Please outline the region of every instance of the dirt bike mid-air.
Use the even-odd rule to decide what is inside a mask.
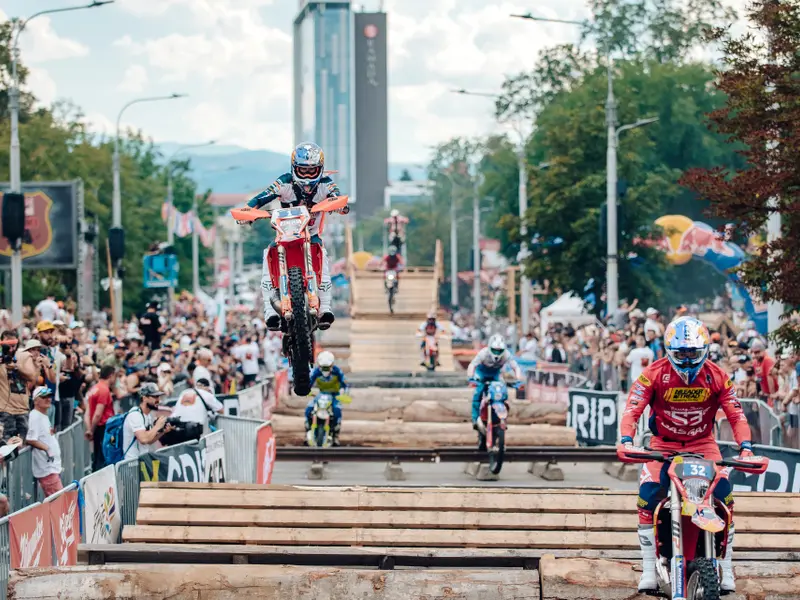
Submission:
[[[392,269],[386,270],[384,275],[385,279],[385,287],[387,295],[390,314],[394,314],[394,300],[398,288],[397,271]]]
[[[769,460],[764,457],[750,457],[746,459],[705,460],[700,454],[662,452],[644,448],[627,451],[618,450],[618,457],[625,462],[636,463],[655,461],[670,463],[668,471],[670,484],[668,496],[659,503],[654,514],[657,558],[656,567],[659,583],[658,596],[678,600],[718,600],[721,594],[718,558],[725,554],[731,515],[726,506],[714,499],[713,492],[721,476],[721,468],[730,467],[747,473],[760,474],[766,471]]]
[[[312,206],[310,211],[306,206],[282,207],[271,212],[257,209],[233,209],[230,214],[238,221],[254,221],[271,218],[271,225],[276,233],[275,244],[268,249],[268,258],[273,288],[279,290],[279,299],[274,309],[282,316],[281,330],[285,333],[283,340],[283,355],[287,357],[292,367],[295,393],[305,397],[310,391],[310,371],[314,363],[313,334],[318,325],[318,314],[320,303],[318,292],[321,278],[323,250],[321,244],[312,243],[308,228],[313,214],[322,213],[318,218],[323,219],[325,213],[336,211],[345,207],[349,201],[347,195],[324,200]],[[322,234],[324,219],[318,230]]]
[[[492,381],[485,384],[479,411],[479,418],[477,422],[478,430],[478,451],[487,451],[490,472],[497,475],[501,470],[503,465],[505,446],[505,433],[507,428],[508,406],[508,386],[518,387],[519,383],[507,384],[502,381]]]

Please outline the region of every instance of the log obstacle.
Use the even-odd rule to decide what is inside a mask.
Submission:
[[[398,420],[372,421],[349,420],[344,418],[340,438],[343,446],[389,447],[421,447],[474,446],[477,442],[477,436],[470,423],[457,423],[407,422]],[[508,426],[505,443],[509,446],[576,446],[575,430],[566,427],[543,424],[513,425]],[[273,415],[272,424],[277,442],[284,446],[294,446],[303,445],[305,438],[305,426],[303,417],[282,415]]]

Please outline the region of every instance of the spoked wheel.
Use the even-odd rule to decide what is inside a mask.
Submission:
[[[299,267],[291,267],[288,271],[289,284],[293,316],[289,326],[292,337],[291,352],[291,360],[294,378],[294,392],[299,396],[306,396],[311,392],[310,377],[310,366],[313,361],[313,348],[310,323],[306,301],[306,294],[303,273]]]
[[[324,447],[326,440],[326,434],[324,426],[318,425],[315,431],[315,443],[317,447]]]
[[[688,571],[689,575],[687,583],[687,600],[719,600],[721,595],[720,588],[720,584],[717,571],[712,561],[707,558],[698,558],[690,563]]]
[[[504,440],[505,431],[498,426],[494,429],[493,442],[492,448],[488,449],[489,467],[490,472],[497,475],[501,470],[503,465],[505,445]]]
[[[394,314],[394,298],[395,292],[394,288],[390,288],[388,292],[388,303],[390,314]]]

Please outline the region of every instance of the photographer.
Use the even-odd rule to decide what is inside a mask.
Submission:
[[[212,392],[211,383],[206,379],[199,379],[195,387],[185,390],[178,399],[173,410],[172,417],[178,419],[182,422],[195,423],[201,425],[201,434],[207,428],[210,417],[224,412],[224,407],[216,398]]]
[[[2,439],[6,440],[14,436],[26,437],[28,427],[29,397],[28,391],[29,385],[34,381],[37,372],[36,361],[42,362],[38,350],[39,342],[34,340],[28,343],[24,352],[17,352],[18,341],[13,331],[4,331],[0,337],[0,346],[2,350],[0,369],[0,423],[3,428]]]
[[[163,394],[154,383],[145,383],[139,390],[140,404],[129,411],[123,427],[123,447],[125,451],[125,459],[137,458],[142,455],[157,449],[155,444],[166,434],[174,430],[174,426],[167,422],[167,416],[160,416],[153,422],[154,413],[159,409],[159,399]]]

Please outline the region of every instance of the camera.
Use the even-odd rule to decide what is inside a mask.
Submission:
[[[168,446],[177,444],[192,440],[199,440],[203,433],[203,426],[201,423],[184,421],[177,417],[169,417],[166,421],[165,425],[172,425],[175,429],[163,435],[160,441],[163,445]]]

